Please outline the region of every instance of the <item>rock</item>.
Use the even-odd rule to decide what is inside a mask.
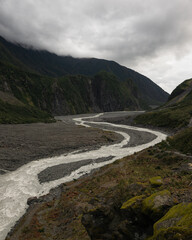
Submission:
[[[102,207],[97,209],[93,209],[83,215],[82,219],[82,223],[85,227],[91,239],[103,239],[100,237],[104,234],[108,233],[108,229],[107,231],[108,226],[113,219],[114,218],[113,213],[109,207],[105,206]]]
[[[125,211],[131,210],[133,211],[141,207],[142,201],[144,197],[144,195],[139,195],[141,196],[136,196],[123,203],[121,207],[121,210],[127,210]]]
[[[40,200],[36,197],[32,197],[27,200],[27,204],[30,205],[36,203],[40,202],[38,201]]]
[[[155,177],[153,177],[149,179],[150,184],[154,187],[158,187],[162,185],[163,183],[163,181],[161,177],[159,176]]]
[[[145,196],[143,195],[139,195],[141,196],[136,196],[123,203],[120,209],[121,209],[121,213],[123,218],[129,219],[130,222],[131,220],[131,225],[138,224],[138,223],[142,225],[143,220],[145,216],[144,215],[142,212],[142,202]]]
[[[173,206],[173,200],[169,191],[168,190],[164,190],[153,194],[145,199],[144,200],[142,204],[142,211],[145,215],[149,216],[152,220],[156,220],[163,216],[170,207]]]
[[[152,237],[150,238],[151,240],[162,239],[170,240],[175,239],[188,240],[192,239],[192,203],[181,203],[171,208],[159,221],[154,224],[154,233]]]

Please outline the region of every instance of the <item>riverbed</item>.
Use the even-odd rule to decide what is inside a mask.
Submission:
[[[102,146],[99,148],[91,150],[79,150],[53,157],[40,159],[28,163],[13,171],[0,176],[0,217],[1,221],[0,230],[0,240],[3,240],[6,236],[10,229],[21,216],[25,213],[27,206],[27,199],[31,197],[39,197],[48,193],[53,188],[62,183],[68,182],[89,173],[95,169],[99,168],[105,165],[113,162],[118,159],[142,150],[159,142],[166,138],[166,134],[152,130],[123,125],[102,122],[103,118],[108,114],[100,114],[88,116],[89,117],[83,116],[73,117],[76,125],[87,127],[96,127],[108,130],[113,131],[120,135],[122,139],[120,142],[106,146]],[[65,117],[57,117],[58,120],[63,121],[67,121]],[[138,135],[133,142],[134,135]]]

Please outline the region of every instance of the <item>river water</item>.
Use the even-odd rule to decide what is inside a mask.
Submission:
[[[153,130],[134,127],[123,125],[92,121],[94,117],[95,119],[103,114],[98,114],[93,117],[75,118],[74,121],[79,125],[88,127],[94,124],[100,128],[105,129],[105,126],[117,128],[120,130],[118,131],[114,131],[123,136],[123,140],[120,143],[102,147],[96,150],[83,152],[77,151],[57,157],[36,160],[24,165],[17,170],[0,176],[0,240],[4,240],[7,234],[19,219],[25,212],[27,208],[27,199],[31,197],[39,197],[48,193],[53,188],[59,185],[59,184],[71,181],[91,172],[92,170],[113,162],[116,160],[132,154],[154,145],[166,139],[167,135]],[[40,183],[37,175],[47,168],[66,163],[72,163],[90,159],[94,160],[100,158],[107,159],[111,159],[107,161],[94,161],[86,165],[81,166],[64,177],[53,181]],[[123,147],[128,144],[130,137],[127,133],[127,129],[141,131],[143,131],[154,134],[157,138],[148,143],[132,147]]]

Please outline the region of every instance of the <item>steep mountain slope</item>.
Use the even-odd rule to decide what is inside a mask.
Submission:
[[[147,113],[137,117],[136,119],[136,123],[139,124],[151,125],[159,127],[166,127],[174,129],[179,129],[188,125],[191,125],[192,113],[192,79],[189,79],[180,84],[171,94],[167,103],[163,106],[155,111]]]
[[[113,73],[117,78],[123,81],[128,81],[132,80],[138,90],[138,98],[145,104],[152,105],[161,104],[165,102],[168,98],[168,94],[159,87],[148,78],[132,70],[122,66],[117,63],[113,61],[109,61],[101,59],[90,58],[86,58],[80,59],[67,56],[58,56],[55,54],[45,51],[40,51],[32,49],[28,49],[23,47],[19,45],[13,44],[0,37],[0,43],[1,49],[4,48],[4,55],[0,54],[0,60],[4,60],[8,58],[10,63],[18,66],[25,65],[25,69],[30,69],[44,75],[55,77],[63,76],[69,74],[80,74],[88,76],[93,76],[101,71],[105,71]],[[9,57],[6,57],[8,53]]]
[[[50,118],[50,115],[57,115],[74,114],[92,112],[96,112],[120,110],[128,109],[131,110],[136,110],[141,108],[141,105],[137,98],[137,90],[131,81],[127,81],[121,82],[112,74],[105,72],[101,72],[93,77],[88,77],[80,75],[70,75],[58,78],[49,77],[26,71],[20,70],[20,68],[5,64],[0,61],[0,123],[15,123],[43,121]]]
[[[190,103],[190,97],[192,93],[192,79],[190,79],[185,81],[176,87],[169,97],[168,101],[165,105],[166,107],[171,106],[175,104],[183,103],[188,104],[192,103],[191,101]]]

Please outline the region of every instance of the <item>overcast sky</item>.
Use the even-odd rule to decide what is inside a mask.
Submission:
[[[145,75],[151,79],[165,90],[170,92],[180,83],[184,80],[192,77],[192,0],[94,0],[0,0],[0,35],[10,40],[29,45],[39,49],[45,49],[56,53],[60,55],[70,55],[76,57],[93,57],[114,60],[123,65],[133,69]]]

